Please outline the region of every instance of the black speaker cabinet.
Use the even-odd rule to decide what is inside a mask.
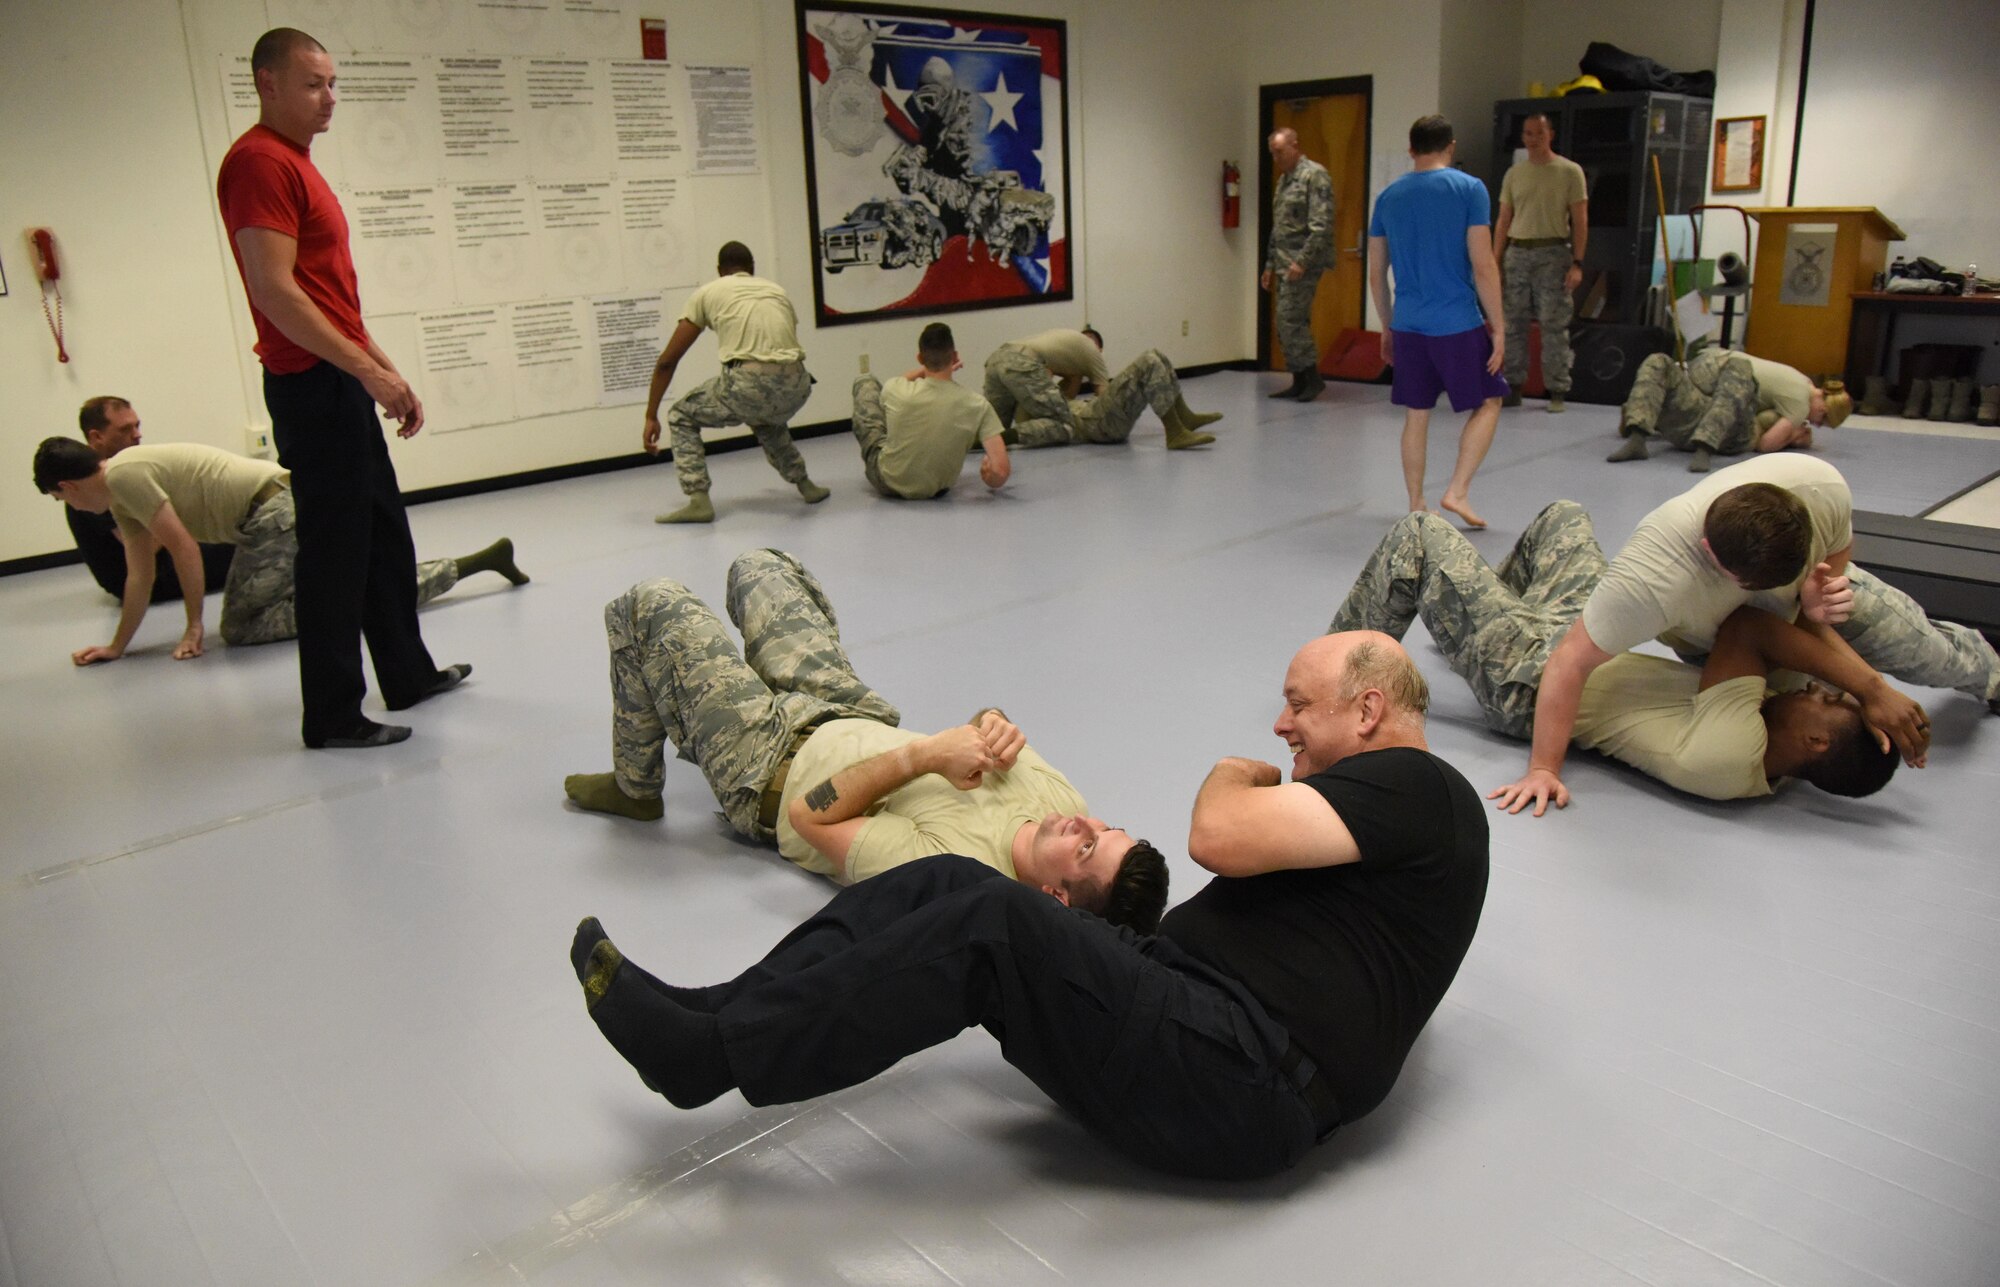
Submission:
[[[1671,352],[1672,338],[1662,328],[1609,323],[1582,324],[1572,329],[1573,370],[1569,401],[1621,405],[1631,391],[1639,366],[1648,355]]]

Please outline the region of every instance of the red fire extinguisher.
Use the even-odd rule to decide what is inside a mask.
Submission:
[[[1234,164],[1224,161],[1222,173],[1222,228],[1235,228],[1240,225],[1240,172]]]

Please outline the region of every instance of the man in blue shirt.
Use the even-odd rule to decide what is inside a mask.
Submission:
[[[1370,228],[1370,290],[1384,328],[1382,356],[1395,369],[1391,403],[1406,408],[1402,455],[1411,512],[1425,511],[1424,482],[1429,415],[1441,392],[1449,395],[1453,411],[1471,413],[1462,432],[1457,462],[1439,504],[1474,529],[1487,526],[1469,504],[1469,484],[1491,444],[1506,386],[1500,375],[1506,346],[1499,269],[1492,253],[1488,194],[1483,182],[1451,167],[1456,143],[1451,123],[1440,115],[1417,119],[1410,129],[1410,154],[1415,167],[1379,195]],[[1393,298],[1388,284],[1391,268],[1395,279]]]

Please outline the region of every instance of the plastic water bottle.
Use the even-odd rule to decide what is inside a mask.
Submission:
[[[1961,291],[1962,295],[1971,295],[1979,293],[1980,283],[1977,264],[1969,263],[1965,271],[1965,279]]]

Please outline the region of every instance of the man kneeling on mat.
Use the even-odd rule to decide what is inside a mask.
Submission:
[[[570,953],[594,1022],[649,1087],[689,1109],[737,1088],[752,1105],[794,1102],[852,1086],[974,1025],[998,1039],[1003,1056],[1110,1147],[1162,1171],[1216,1178],[1255,1178],[1290,1168],[1320,1140],[1379,1105],[1393,1085],[1411,1045],[1450,985],[1476,930],[1488,878],[1488,824],[1477,794],[1459,773],[1425,749],[1425,682],[1400,646],[1382,634],[1356,633],[1313,640],[1292,661],[1274,731],[1294,750],[1291,782],[1272,764],[1231,757],[1214,766],[1194,803],[1189,853],[1217,876],[1164,920],[1157,936],[1145,936],[1056,903],[972,860],[950,854],[914,862],[842,891],[747,972],[712,988],[673,987],[624,958],[593,917],[580,924]]]
[[[1718,801],[1769,795],[1781,780],[1796,776],[1838,796],[1865,797],[1889,782],[1899,760],[1887,736],[1868,723],[1863,707],[1890,722],[1915,705],[1869,666],[1781,617],[1746,604],[1723,621],[1703,666],[1626,651],[1592,671],[1585,683],[1572,735],[1573,744],[1602,752],[1690,794]],[[1586,512],[1572,501],[1556,501],[1538,515],[1496,571],[1453,526],[1434,515],[1412,514],[1397,522],[1375,551],[1328,629],[1377,629],[1399,638],[1419,615],[1451,666],[1470,686],[1491,728],[1524,741],[1532,736],[1539,684],[1553,647],[1581,611],[1607,566]],[[1778,669],[1816,677],[1843,691],[1769,692],[1766,679]]]
[[[742,554],[728,570],[727,609],[745,641],[740,655],[714,613],[677,580],[641,582],[605,607],[613,693],[614,771],[565,778],[567,797],[581,807],[648,821],[661,818],[665,742],[699,765],[732,827],[746,837],[770,844],[797,865],[849,885],[929,854],[959,853],[1067,904],[1148,933],[1157,926],[1166,901],[1168,873],[1160,851],[1095,817],[1066,778],[1028,747],[1022,732],[994,707],[976,713],[971,723],[926,736],[898,729],[901,713],[858,677],[840,643],[834,612],[818,580],[792,555],[769,549]]]

